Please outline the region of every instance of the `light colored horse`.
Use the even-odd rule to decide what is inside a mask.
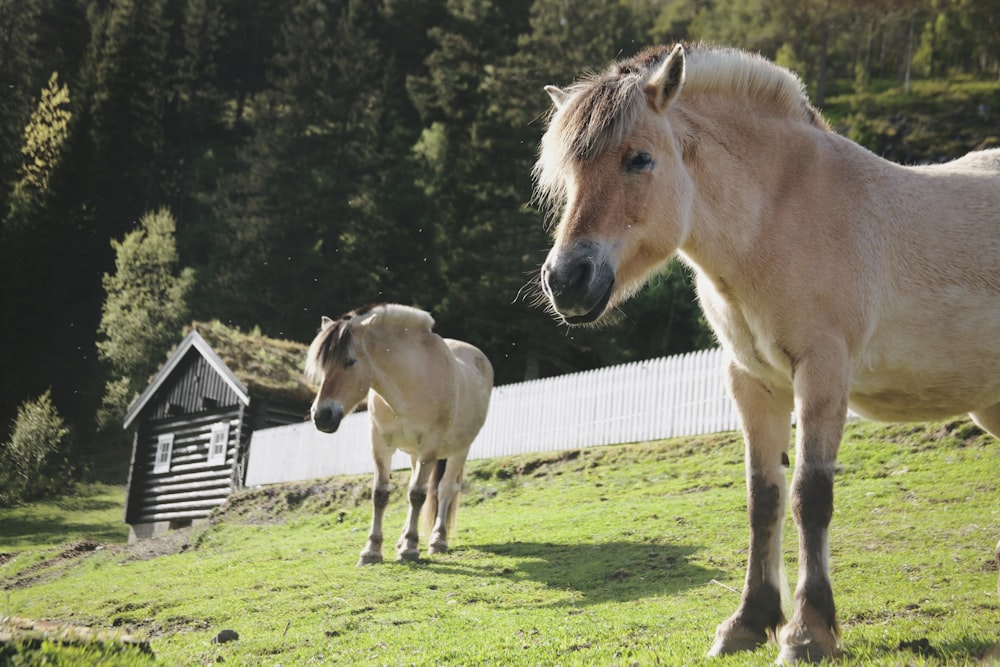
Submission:
[[[975,152],[947,164],[910,168],[888,162],[832,131],[809,101],[797,76],[760,57],[736,50],[680,45],[649,50],[567,88],[545,88],[555,105],[535,169],[538,198],[562,214],[540,280],[553,309],[571,325],[595,322],[638,289],[676,253],[695,270],[700,305],[730,358],[729,383],[745,437],[750,545],[745,587],[736,613],[719,626],[710,655],[752,650],[780,630],[780,661],[817,660],[840,650],[828,562],[828,529],[833,509],[833,475],[848,405],[866,417],[892,421],[938,419],[965,412],[990,433],[1000,436],[1000,150]],[[781,529],[785,509],[791,410],[798,416],[790,504],[799,535],[799,572],[791,619],[785,623]]]
[[[320,387],[310,413],[319,431],[335,433],[343,417],[351,412],[367,397],[375,471],[372,489],[373,516],[367,542],[360,556],[359,565],[382,562],[382,521],[389,497],[392,453],[398,449],[411,455],[412,467],[408,490],[409,510],[402,535],[396,545],[398,561],[413,561],[419,558],[419,524],[422,506],[425,524],[431,531],[428,549],[430,554],[446,552],[457,512],[465,462],[471,444],[486,418],[493,381],[493,368],[482,351],[465,342],[442,338],[431,330],[434,322],[430,314],[410,306],[382,304],[349,312],[336,321],[323,317],[321,328],[308,350],[306,373]]]

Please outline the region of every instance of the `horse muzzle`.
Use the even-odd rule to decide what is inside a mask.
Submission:
[[[344,415],[344,407],[339,401],[327,400],[318,403],[313,407],[312,414],[312,421],[318,430],[327,433],[333,433],[337,431]]]
[[[553,248],[541,270],[541,286],[555,311],[570,325],[580,325],[595,322],[603,315],[611,298],[615,281],[614,269],[605,258],[604,252],[595,242],[587,240],[577,240],[567,249],[558,252]]]

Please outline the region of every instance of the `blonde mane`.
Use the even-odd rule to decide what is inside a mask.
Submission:
[[[588,161],[620,144],[633,130],[647,104],[645,85],[658,66],[670,52],[671,47],[659,46],[614,64],[603,73],[586,77],[566,88],[566,102],[553,111],[533,172],[537,186],[536,198],[544,205],[556,208],[565,200],[565,174],[572,160]],[[680,100],[703,94],[727,94],[753,102],[779,114],[829,130],[829,126],[808,99],[802,81],[792,72],[756,54],[736,49],[711,47],[702,45],[686,45],[686,78]]]
[[[419,330],[430,331],[435,323],[432,316],[427,312],[414,307],[399,304],[383,303],[363,307],[348,312],[324,325],[311,343],[307,354],[305,374],[310,381],[317,384],[321,382],[328,368],[345,359],[348,354],[356,325],[366,325],[407,327]]]

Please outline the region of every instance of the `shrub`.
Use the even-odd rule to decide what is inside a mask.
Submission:
[[[70,432],[51,400],[51,389],[35,400],[23,403],[19,408],[9,440],[0,445],[0,505],[8,506],[42,497],[65,493],[72,489],[72,467],[67,459],[70,442]]]

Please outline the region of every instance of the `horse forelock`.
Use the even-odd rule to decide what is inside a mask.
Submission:
[[[351,324],[355,311],[342,316],[327,327],[319,331],[310,345],[307,355],[305,373],[308,379],[317,384],[321,383],[329,368],[345,357],[350,346],[351,340]]]
[[[328,370],[344,362],[349,355],[354,337],[354,327],[359,326],[400,326],[420,330],[431,330],[434,324],[432,316],[425,311],[407,305],[381,303],[365,306],[348,312],[317,333],[308,350],[305,373],[308,379],[317,384],[321,383]]]
[[[589,161],[620,144],[636,125],[644,100],[640,72],[624,71],[614,67],[607,72],[584,79],[567,88],[568,97],[565,105],[551,116],[548,129],[542,139],[540,153],[534,171],[540,202],[556,207],[566,195],[563,175],[574,160]]]
[[[533,170],[536,186],[536,200],[551,211],[563,204],[566,196],[565,174],[574,161],[589,161],[621,144],[634,129],[647,105],[644,85],[673,47],[661,46],[648,49],[633,57],[614,63],[605,73],[587,76],[565,89],[566,102],[550,116],[548,129],[542,137],[538,159]],[[685,44],[687,73],[682,98],[704,93],[728,93],[761,101],[788,115],[825,129],[830,128],[809,101],[801,80],[792,72],[756,54],[734,49]]]

